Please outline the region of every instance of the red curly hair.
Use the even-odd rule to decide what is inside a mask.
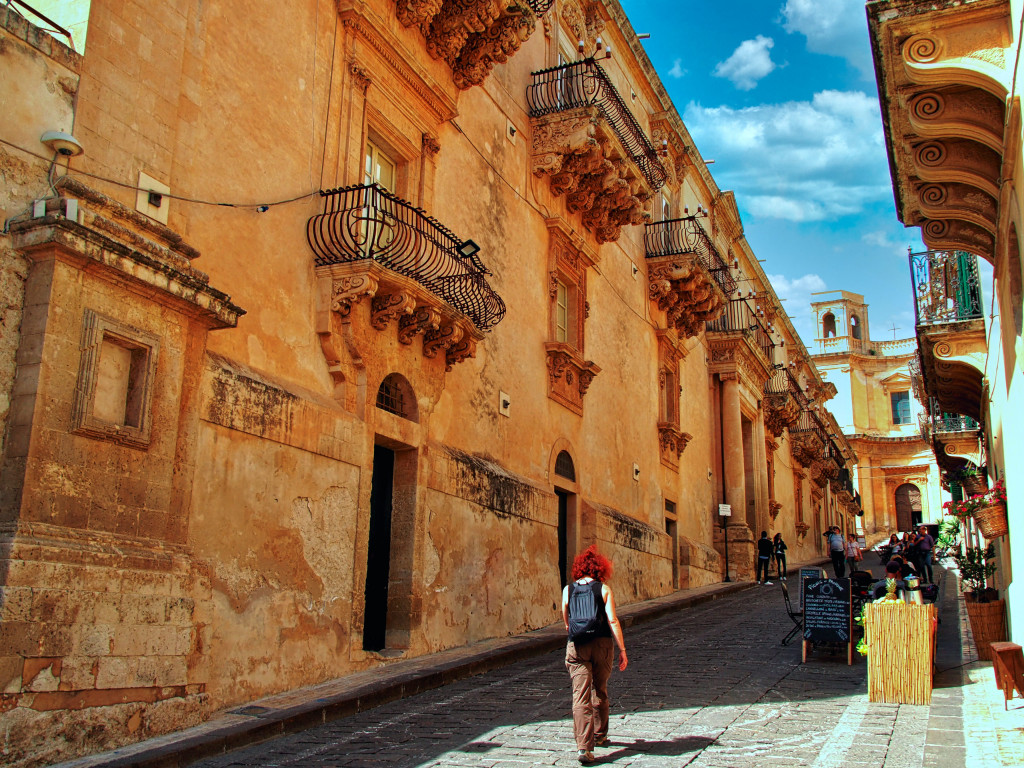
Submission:
[[[611,576],[612,564],[608,559],[597,551],[596,545],[592,545],[575,557],[572,569],[572,577],[574,581],[589,577],[597,581],[604,581]]]

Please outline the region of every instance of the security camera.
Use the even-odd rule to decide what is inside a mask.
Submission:
[[[41,136],[40,141],[45,145],[59,154],[66,157],[73,157],[82,154],[84,150],[80,143],[70,134],[60,131],[47,131]]]

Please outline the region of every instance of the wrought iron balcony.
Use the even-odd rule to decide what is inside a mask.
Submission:
[[[681,218],[647,224],[644,239],[647,259],[651,258],[690,254],[696,255],[704,267],[727,297],[734,294],[737,286],[730,269],[699,222],[695,215]]]
[[[579,108],[596,106],[603,117],[610,125],[632,161],[638,168],[653,192],[661,188],[667,180],[667,175],[656,150],[600,65],[592,57],[532,73],[533,83],[527,88],[527,101],[531,119]]]
[[[779,367],[765,383],[763,404],[765,427],[777,438],[784,429],[794,427],[797,422],[800,412],[809,405],[808,399],[789,369]]]
[[[772,376],[765,382],[764,391],[765,395],[787,395],[793,398],[799,405],[802,410],[808,408],[809,400],[791,371],[787,368],[778,368]]]
[[[790,427],[791,447],[793,457],[805,467],[822,466],[830,440],[826,427],[819,416],[813,410],[805,409],[800,412],[796,424]]]
[[[725,311],[718,319],[706,323],[706,331],[711,332],[742,332],[748,336],[760,350],[769,363],[773,363],[773,355],[774,343],[767,328],[755,310],[750,305],[746,299],[741,298],[728,300]]]
[[[930,398],[930,417],[932,433],[954,433],[973,432],[979,429],[979,423],[974,419],[966,415],[943,412],[936,398]]]
[[[325,212],[311,218],[307,225],[307,237],[318,267],[347,263],[374,262],[397,274],[410,278],[465,316],[481,331],[489,330],[503,318],[507,307],[484,277],[490,274],[471,247],[432,217],[377,185],[361,185],[320,192],[325,202]]]
[[[916,324],[922,326],[983,318],[983,307],[976,255],[961,251],[926,251],[909,254],[911,273],[915,298]]]

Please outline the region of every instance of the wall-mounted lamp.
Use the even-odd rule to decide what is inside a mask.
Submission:
[[[464,258],[470,258],[477,254],[480,250],[480,248],[475,242],[470,239],[466,239],[458,248],[458,253]]]
[[[71,134],[61,131],[50,130],[43,133],[39,141],[61,156],[72,157],[82,154],[84,150],[80,143]]]

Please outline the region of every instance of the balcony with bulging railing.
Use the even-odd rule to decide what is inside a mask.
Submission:
[[[983,319],[983,308],[980,281],[976,256],[962,251],[928,251],[909,254],[915,301],[916,325],[924,326]]]
[[[909,258],[915,303],[916,329],[920,358],[920,375],[925,395],[936,398],[942,411],[967,415],[976,421],[982,418],[983,385],[986,345],[983,302],[976,255],[961,251],[927,251],[909,254]]]
[[[822,465],[830,440],[827,430],[823,422],[814,410],[808,408],[800,411],[796,424],[790,427],[791,449],[794,459],[805,467],[810,469]]]
[[[793,428],[798,422],[801,412],[809,406],[809,400],[792,373],[788,368],[778,368],[766,382],[764,388],[764,398],[762,402],[766,429],[776,438],[785,430]]]
[[[490,273],[477,256],[478,247],[470,240],[462,240],[427,213],[376,185],[361,185],[321,192],[325,211],[307,222],[307,238],[314,255],[317,275],[330,310],[346,318],[361,300],[370,299],[370,325],[380,332],[396,320],[399,341],[409,346],[416,336],[422,336],[424,355],[431,359],[443,351],[447,368],[474,355],[477,342],[505,316],[505,304],[485,279]]]
[[[532,171],[536,176],[549,176],[554,196],[565,196],[568,212],[581,214],[583,223],[601,243],[618,240],[623,226],[642,224],[649,220],[650,198],[666,181],[667,175],[657,151],[599,63],[593,57],[535,72],[527,91],[527,101],[533,126]]]
[[[709,337],[716,340],[742,338],[748,341],[750,349],[756,350],[756,355],[769,372],[774,370],[774,345],[769,327],[746,298],[734,298],[727,301],[724,312],[716,319],[706,323],[706,331]]]
[[[453,81],[460,90],[482,84],[496,64],[504,63],[515,54],[535,30],[538,20],[552,5],[552,0],[512,0],[508,2],[492,0],[396,0],[396,16],[404,26],[418,28],[424,38],[427,51],[432,58],[445,61],[451,67]]]
[[[645,231],[645,248],[648,265],[649,297],[661,310],[667,312],[668,327],[674,327],[684,338],[698,335],[704,328],[704,323],[718,319],[724,311],[727,300],[736,290],[736,283],[728,266],[701,225],[697,216],[679,218],[648,224]]]

